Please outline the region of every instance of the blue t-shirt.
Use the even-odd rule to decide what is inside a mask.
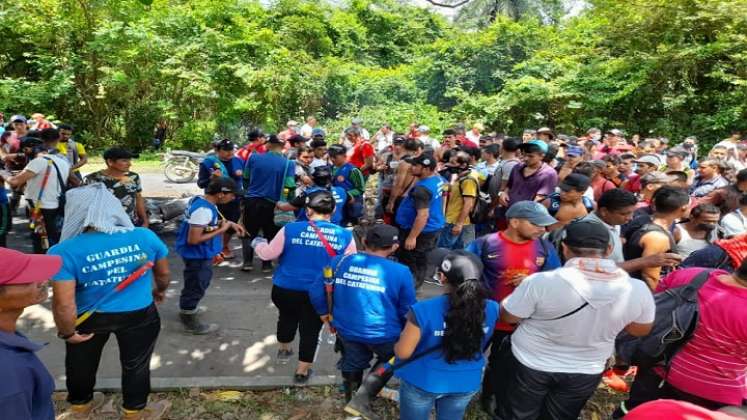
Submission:
[[[0,418],[7,419],[42,420],[53,420],[55,415],[52,397],[55,385],[52,377],[35,353],[45,346],[30,341],[18,332],[14,334],[0,331],[0,363],[2,367],[2,381],[0,381]]]
[[[473,392],[479,389],[485,360],[482,351],[476,353],[474,358],[470,360],[460,360],[450,364],[444,359],[442,350],[437,350],[418,359],[396,371],[396,376],[419,388],[432,393],[460,393]],[[411,308],[421,332],[421,337],[413,355],[417,355],[437,346],[441,345],[445,327],[445,317],[449,309],[448,296],[443,295],[417,303]],[[481,344],[483,349],[492,336],[499,312],[499,307],[497,303],[491,300],[485,300],[485,320],[483,325],[484,336]]]
[[[81,314],[92,307],[103,295],[115,288],[118,283],[149,261],[155,262],[167,257],[168,249],[155,233],[145,228],[136,228],[132,231],[110,234],[98,232],[87,232],[62,242],[49,249],[48,254],[58,255],[62,258],[63,264],[59,272],[53,277],[52,281],[76,281],[76,296],[77,314]],[[113,295],[98,308],[97,312],[108,313],[128,312],[146,308],[152,303],[153,271],[149,269],[145,274],[123,290]]]
[[[177,235],[175,246],[177,253],[185,259],[211,259],[220,253],[222,248],[222,235],[220,234],[206,241],[193,245],[188,243],[189,231],[191,227],[199,227],[204,229],[208,232],[219,228],[219,215],[217,207],[203,197],[197,196],[192,198],[185,213],[185,219],[183,220]]]
[[[353,255],[335,257],[331,262],[331,266],[334,270],[334,290],[333,325],[341,336],[348,340],[364,343],[374,344],[397,341],[406,321],[406,315],[410,308],[416,301],[413,278],[409,268],[401,264],[382,257],[363,253],[358,253]],[[308,292],[316,310],[320,315],[328,312],[323,276],[319,275],[316,286]]]
[[[200,188],[206,189],[212,178],[213,172],[218,168],[221,172],[223,177],[229,178],[236,182],[237,186],[241,187],[242,183],[242,174],[244,163],[240,158],[234,156],[228,160],[221,160],[216,157],[218,156],[209,156],[200,163],[199,168],[197,184]],[[237,199],[240,197],[237,193]]]
[[[263,198],[273,202],[279,201],[281,196],[282,190],[281,186],[291,182],[295,190],[295,162],[286,158],[281,154],[273,152],[269,152],[264,154],[254,153],[250,156],[246,163],[244,170],[244,178],[248,180],[248,184],[245,189],[247,197]]]
[[[8,202],[7,192],[4,186],[4,181],[0,180],[0,204],[7,204]]]

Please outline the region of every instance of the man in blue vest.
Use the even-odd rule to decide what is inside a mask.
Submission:
[[[212,179],[221,178],[229,178],[233,180],[237,186],[241,186],[242,180],[244,162],[239,158],[235,156],[236,145],[229,139],[225,138],[213,144],[216,153],[207,157],[200,163],[197,185],[205,190]],[[237,224],[241,215],[240,196],[237,194],[236,198],[229,203],[217,205],[219,212],[228,220]],[[223,236],[223,246],[221,254],[224,259],[233,259],[233,254],[229,245],[232,236],[234,232],[230,228]]]
[[[321,275],[316,286],[309,291],[317,313],[323,316],[329,314],[329,304],[333,301],[331,324],[336,329],[343,348],[341,361],[338,365],[342,373],[346,401],[350,400],[353,394],[361,384],[364,370],[368,369],[373,356],[377,356],[378,361],[388,361],[394,354],[394,346],[406,321],[406,315],[411,305],[416,302],[412,276],[408,267],[388,259],[398,248],[398,230],[390,225],[377,224],[367,231],[364,241],[366,251],[347,256],[338,256],[332,260],[333,278],[327,280],[334,282],[333,297],[329,303],[326,298]]]
[[[263,154],[252,153],[247,160],[243,173],[245,195],[243,201],[243,222],[248,235],[243,242],[243,271],[252,271],[254,252],[249,243],[262,231],[265,238],[273,238],[279,229],[274,222],[275,206],[285,191],[289,192],[295,189],[295,162],[288,160],[282,153],[284,142],[275,135],[270,135],[267,142],[268,152]],[[272,271],[272,261],[262,261],[262,272],[268,272]]]
[[[332,172],[333,179],[331,185],[341,187],[346,191],[347,197],[344,212],[343,222],[342,226],[356,225],[363,212],[363,196],[365,189],[365,179],[360,170],[348,161],[346,154],[347,151],[344,145],[335,144],[328,148],[328,155],[333,165]]]
[[[409,159],[411,173],[415,178],[415,182],[405,196],[397,211],[395,220],[400,228],[400,236],[401,246],[398,251],[397,255],[400,261],[409,267],[415,278],[416,288],[420,287],[427,277],[429,270],[427,253],[435,248],[440,231],[445,225],[443,198],[443,192],[445,185],[443,178],[435,172],[436,160],[432,155],[424,153],[418,156]]]
[[[324,191],[331,192],[335,202],[335,209],[331,216],[330,221],[335,224],[341,225],[344,215],[344,207],[346,199],[346,193],[344,189],[338,186],[331,186],[331,173],[328,167],[317,167],[312,174],[313,185],[305,189],[304,192],[297,196],[289,203],[278,203],[277,208],[283,211],[296,211],[298,221],[308,220],[305,208],[308,202],[314,194]]]

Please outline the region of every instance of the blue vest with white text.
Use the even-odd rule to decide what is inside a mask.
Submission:
[[[397,371],[396,376],[419,388],[432,393],[457,393],[472,392],[479,389],[485,360],[482,351],[476,353],[473,359],[467,360],[459,360],[453,363],[448,363],[445,359],[442,351],[438,350],[422,357],[403,367]],[[449,308],[448,295],[443,295],[416,303],[412,308],[421,332],[421,338],[413,354],[417,355],[442,343],[445,327],[445,317]],[[485,300],[485,318],[483,326],[484,336],[481,344],[483,349],[492,336],[499,311],[498,304],[490,300]]]
[[[307,291],[321,274],[324,267],[330,264],[333,257],[329,255],[315,231],[307,221],[292,222],[284,227],[285,240],[283,250],[279,260],[279,264],[273,276],[273,284],[284,288],[299,291]],[[351,232],[327,221],[315,221],[315,223],[331,246],[335,251],[336,255],[342,255],[353,239]]]
[[[396,223],[401,227],[408,230],[412,228],[417,214],[411,194],[412,190],[418,186],[426,188],[431,194],[428,219],[421,233],[428,233],[441,230],[445,224],[445,220],[443,210],[443,189],[445,184],[442,177],[437,174],[417,182],[406,195],[398,209],[396,215]]]
[[[220,253],[222,249],[222,235],[217,235],[207,241],[194,245],[188,244],[188,237],[190,228],[189,219],[191,214],[199,209],[204,207],[209,209],[212,213],[212,217],[208,226],[205,226],[206,231],[218,229],[219,214],[216,206],[200,196],[196,196],[189,202],[188,207],[185,213],[185,219],[182,223],[178,232],[175,247],[178,254],[186,259],[211,259],[216,255]]]

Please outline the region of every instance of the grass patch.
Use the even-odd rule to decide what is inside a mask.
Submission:
[[[165,418],[185,420],[230,420],[237,419],[280,420],[343,420],[347,418],[343,410],[343,396],[337,387],[331,386],[317,387],[289,388],[261,391],[225,391],[221,390],[205,391],[195,388],[173,392],[152,394],[150,400],[170,399],[172,408]],[[596,393],[588,403],[580,418],[584,420],[598,420],[607,419],[616,405],[626,395],[613,392],[601,384]],[[121,393],[107,394],[107,399],[102,408],[97,411],[94,417],[102,420],[119,419],[119,411],[121,404]],[[382,419],[399,419],[399,412],[397,403],[378,398],[374,404],[374,409]],[[464,418],[470,420],[488,420],[489,416],[483,413],[475,396]],[[58,414],[64,411],[69,405],[64,401],[66,393],[56,393],[55,400]]]

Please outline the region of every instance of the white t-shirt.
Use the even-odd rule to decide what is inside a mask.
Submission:
[[[512,314],[523,319],[512,336],[512,351],[517,360],[527,367],[544,372],[598,374],[604,370],[606,361],[612,355],[616,336],[630,323],[653,323],[655,315],[655,306],[652,294],[645,283],[631,278],[611,260],[575,258],[568,261],[564,267],[553,271],[536,273],[524,279],[511,295],[503,301],[503,308]],[[580,307],[587,301],[587,306],[570,316],[552,321]],[[589,271],[580,271],[581,266],[589,267]]]
[[[209,226],[213,218],[213,212],[209,208],[205,207],[200,207],[190,214],[188,221],[188,225],[201,226]]]
[[[26,198],[31,199],[35,204],[38,199],[45,173],[49,164],[47,158],[52,159],[59,169],[62,180],[66,183],[69,175],[70,164],[66,158],[58,154],[50,154],[39,156],[30,161],[24,169],[36,174],[26,184],[24,192]],[[42,192],[41,201],[41,208],[46,209],[57,209],[59,206],[59,198],[61,191],[56,170],[54,165],[50,165],[51,169],[45,188]]]

